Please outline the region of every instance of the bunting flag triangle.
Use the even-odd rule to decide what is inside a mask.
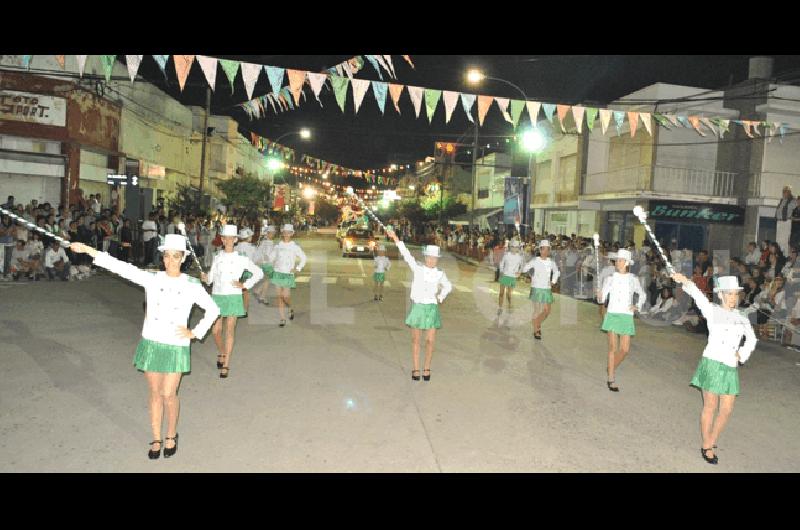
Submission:
[[[413,68],[411,69],[415,69],[415,67],[412,61],[411,60],[409,55],[402,55],[403,59]]]
[[[372,85],[373,93],[377,102],[379,108],[382,114],[385,114],[385,105],[387,97],[388,83],[380,81],[372,81]]]
[[[702,117],[701,116],[700,121],[703,125],[704,125],[711,131],[714,136],[717,136],[717,132],[712,123],[708,118]]]
[[[30,64],[32,57],[32,55],[22,55],[21,64],[24,67],[28,69],[30,68]]]
[[[495,100],[505,120],[510,123],[514,123],[508,111],[508,107],[510,102],[510,98],[503,98],[495,97]]]
[[[327,79],[327,74],[315,73],[309,72],[308,75],[309,83],[314,94],[321,106],[322,104],[319,97],[322,87],[325,83]]]
[[[673,114],[665,114],[664,116],[672,125],[676,127],[680,127],[682,125],[679,121],[677,116]]]
[[[549,122],[552,124],[553,120],[553,115],[556,108],[556,104],[543,104],[542,107],[545,113],[545,115]]]
[[[166,77],[166,65],[170,56],[168,55],[151,55],[161,69],[163,75]]]
[[[666,116],[662,114],[658,113],[654,113],[653,116],[658,125],[663,127],[667,129],[670,129],[670,123]]]
[[[478,111],[479,125],[482,126],[486,115],[495,97],[489,96],[478,95]]]
[[[405,85],[395,84],[389,84],[389,92],[397,113],[400,114],[399,101],[401,95]]]
[[[243,79],[248,99],[252,99],[252,94],[260,73],[263,65],[244,62],[240,66]]]
[[[531,101],[527,101],[526,105],[531,123],[533,127],[538,127],[538,116],[541,106],[540,102]]]
[[[201,55],[197,55],[196,58],[200,66],[211,89],[215,90],[215,83],[217,72],[217,66],[218,62],[216,58],[209,57]]]
[[[782,124],[779,122],[773,122],[773,126],[776,132],[780,131]]]
[[[424,94],[426,106],[426,110],[429,121],[429,123],[432,123],[432,119],[435,113],[438,103],[441,98],[442,94],[442,90],[429,89],[425,89]]]
[[[394,79],[396,79],[396,75],[391,55],[383,55],[383,57],[388,67],[388,72],[389,70],[390,76]]]
[[[692,126],[691,125],[688,119],[684,116],[675,116],[679,124],[686,128],[690,128]]]
[[[634,111],[628,111],[627,114],[629,123],[630,133],[631,137],[634,137],[637,129],[638,123],[638,117],[639,113]]]
[[[64,69],[65,67],[65,55],[55,55],[56,58],[61,68]]]
[[[444,103],[445,111],[445,119],[447,124],[451,120],[452,114],[459,100],[459,93],[454,91],[442,91],[442,98]]]
[[[601,130],[603,135],[605,135],[609,125],[612,113],[612,111],[608,109],[600,109],[599,112],[601,124]]]
[[[621,133],[621,129],[623,125],[625,116],[625,111],[613,111],[614,118],[618,135],[618,137]]]
[[[419,118],[424,88],[415,86],[407,86],[408,92],[415,110],[416,117]]]
[[[288,86],[282,88],[280,93],[281,99],[289,109],[294,111],[295,107],[292,101],[293,97]]]
[[[285,70],[286,69],[272,66],[263,66],[266,71],[273,93],[279,93],[283,85],[283,82]]]
[[[512,120],[513,127],[516,129],[518,125],[522,112],[525,107],[525,101],[517,100],[511,100],[510,107],[510,113]]]
[[[299,105],[300,97],[306,77],[307,71],[288,69],[286,71],[288,77],[290,90],[295,100],[295,104]]]
[[[579,106],[572,106],[572,114],[579,134],[582,133],[583,119],[585,111],[585,107]]]
[[[592,132],[598,113],[598,109],[594,107],[587,107],[586,110],[586,120],[589,131]]]
[[[126,62],[129,75],[132,83],[133,83],[137,74],[143,55],[126,55]]]
[[[362,103],[367,90],[370,85],[370,80],[358,79],[354,78],[350,80],[353,88],[353,93],[354,105],[355,113],[357,113]]]
[[[706,135],[707,134],[703,133],[700,127],[700,117],[696,116],[690,116],[689,115],[688,120],[691,125],[697,132],[701,136],[705,137]]]
[[[646,130],[651,137],[652,135],[652,128],[651,113],[640,112],[639,115],[643,123]]]
[[[109,83],[112,72],[114,64],[116,59],[116,55],[100,55],[101,63],[107,83],[108,81]]]
[[[173,55],[173,59],[177,76],[181,91],[184,89],[185,83],[194,60],[195,55]]]
[[[557,114],[562,132],[566,132],[565,126],[564,122],[568,111],[570,107],[567,105],[556,105],[557,110]]]
[[[348,78],[352,81],[353,77],[353,72],[351,64],[347,61],[346,61],[341,64],[344,70],[344,71]]]
[[[385,61],[383,55],[375,55],[373,56],[376,60],[387,73],[391,76],[391,71],[390,71],[388,66]]]
[[[234,81],[240,65],[239,61],[223,59],[219,59],[218,62],[229,81],[232,93],[234,89]]]
[[[760,124],[760,122],[756,121],[750,121],[749,123],[755,136],[761,136],[761,135],[758,128]]]
[[[343,113],[344,110],[349,82],[349,78],[336,75],[332,75],[330,79],[332,84],[336,100]]]
[[[476,100],[476,96],[471,94],[461,94],[460,98],[461,100],[462,106],[471,124],[475,122],[474,121],[471,110],[474,105]]]
[[[780,135],[780,142],[783,143],[783,140],[785,136],[785,134],[787,130],[787,126],[783,124],[781,124],[778,130],[778,131]]]
[[[382,73],[375,55],[365,55],[366,58],[378,74],[380,80],[383,80]]]

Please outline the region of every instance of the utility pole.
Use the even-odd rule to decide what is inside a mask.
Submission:
[[[478,186],[477,181],[477,156],[479,136],[478,138],[479,131],[478,128],[477,103],[476,105],[476,115],[474,125],[474,135],[472,159],[472,196],[470,216],[470,224],[468,228],[468,232],[470,235],[474,224],[477,190]]]
[[[204,112],[203,138],[201,152],[200,185],[199,183],[199,200],[198,209],[202,207],[203,201],[204,183],[206,175],[206,147],[208,132],[208,120],[210,111],[211,95],[211,91],[210,87],[207,87],[205,113]]]

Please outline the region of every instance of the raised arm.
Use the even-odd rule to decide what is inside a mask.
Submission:
[[[94,258],[94,263],[99,266],[130,281],[139,285],[145,287],[152,281],[153,274],[138,268],[130,264],[117,259],[104,252],[100,252],[93,248],[82,243],[72,243],[69,248],[74,252],[87,254]]]
[[[387,234],[395,243],[399,251],[403,258],[412,270],[412,271],[416,270],[417,266],[416,260],[414,258],[405,246],[404,242],[400,241],[398,237],[394,231],[388,230]]]
[[[195,284],[194,303],[201,307],[204,311],[204,316],[193,329],[192,333],[196,339],[200,340],[205,336],[212,325],[220,315],[220,309],[201,284]]]
[[[708,299],[704,293],[691,281],[685,276],[679,273],[675,273],[671,277],[676,281],[682,284],[684,292],[692,297],[698,307],[706,319],[711,318],[713,308],[713,304]]]

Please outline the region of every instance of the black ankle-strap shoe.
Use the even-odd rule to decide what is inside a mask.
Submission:
[[[151,447],[156,444],[159,444],[159,449],[157,450],[150,449],[148,453],[148,455],[149,459],[154,460],[159,458],[161,453],[161,448],[163,445],[163,441],[161,440],[154,440],[149,444]]]
[[[179,435],[176,433],[175,437],[168,437],[164,440],[174,440],[175,444],[172,448],[168,448],[164,447],[163,451],[164,455],[164,458],[169,458],[173,456],[177,451],[178,443],[178,439]]]

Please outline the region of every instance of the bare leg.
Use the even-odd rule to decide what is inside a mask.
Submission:
[[[225,356],[225,350],[222,335],[222,322],[225,317],[219,317],[215,322],[212,328],[212,332],[214,340],[219,352],[219,356]]]
[[[616,366],[615,359],[615,354],[617,349],[618,343],[618,338],[616,334],[611,331],[607,332],[608,342],[608,382],[615,381],[615,370]]]
[[[507,305],[509,310],[511,309],[511,303],[512,299],[513,289],[512,287],[507,287],[506,290]]]
[[[245,313],[247,313],[249,309],[249,290],[243,288],[242,292],[243,298],[243,302]]]
[[[718,395],[707,391],[703,391],[703,408],[701,413],[700,422],[702,442],[702,448],[710,448],[715,444],[712,440],[712,429],[715,411],[716,411],[719,399]],[[708,453],[709,458],[713,458],[715,452]]]
[[[226,317],[225,328],[226,331],[225,344],[226,347],[225,352],[224,368],[230,367],[229,366],[230,359],[234,345],[235,335],[235,329],[237,321],[237,317]]]
[[[544,321],[549,316],[551,308],[551,304],[545,304],[541,304],[541,309],[534,323],[534,326],[537,331],[541,331],[541,326]]]
[[[719,411],[710,434],[709,442],[715,446],[732,413],[736,396],[734,395],[719,395]]]
[[[425,366],[424,370],[429,372],[435,343],[436,329],[430,329],[426,331],[426,335],[425,339],[426,351],[424,366]]]
[[[163,416],[163,410],[164,402],[160,390],[165,374],[154,372],[145,372],[145,376],[149,387],[149,408],[153,440],[161,440],[161,431]],[[160,450],[162,444],[152,445],[152,450]]]
[[[619,338],[619,346],[618,355],[615,356],[615,361],[614,368],[616,369],[622,362],[630,349],[630,335],[621,335]]]
[[[419,364],[420,342],[421,330],[413,327],[411,331],[412,335],[412,346],[413,368],[414,371],[419,371]]]
[[[498,306],[500,310],[501,308],[502,310],[504,295],[506,288],[505,286],[501,284],[499,288]]]
[[[279,313],[281,321],[286,319],[285,313],[285,309],[284,304],[285,304],[284,297],[284,292],[285,288],[281,287],[277,287],[278,307]]]
[[[167,438],[174,438],[176,434],[177,425],[179,413],[179,399],[177,395],[177,391],[182,377],[182,373],[168,373],[163,375],[160,392],[165,405],[167,416]],[[165,448],[173,448],[176,442],[173,439],[165,442]]]

